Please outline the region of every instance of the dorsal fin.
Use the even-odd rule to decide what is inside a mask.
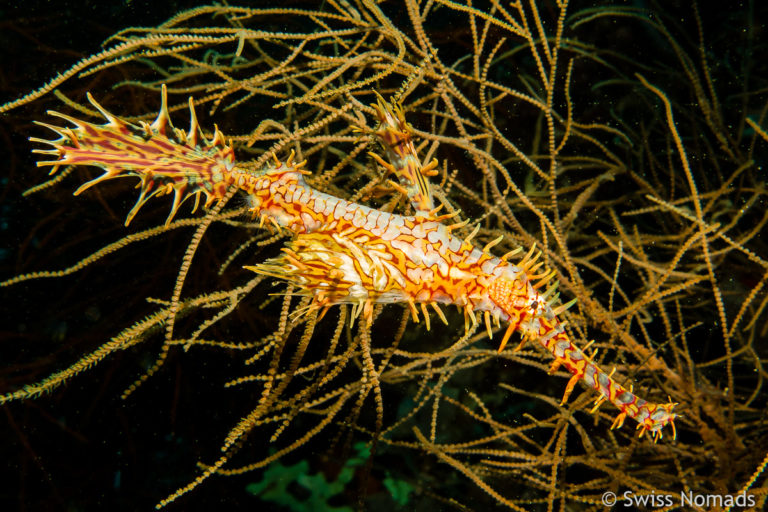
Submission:
[[[379,125],[374,132],[384,149],[389,164],[376,157],[382,165],[397,177],[400,185],[405,191],[411,203],[418,215],[427,216],[435,207],[427,175],[437,167],[437,160],[432,161],[423,167],[419,159],[412,138],[412,129],[405,119],[402,107],[395,102],[388,103],[377,93],[377,103],[372,105],[377,114]]]

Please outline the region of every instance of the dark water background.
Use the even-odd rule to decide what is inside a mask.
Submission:
[[[198,378],[225,375],[232,361],[215,351],[203,358],[171,358],[159,375],[151,379],[129,400],[120,400],[120,394],[153,358],[152,350],[137,354],[118,354],[51,394],[37,400],[0,406],[0,511],[32,511],[149,510],[168,493],[195,478],[197,460],[211,461],[227,430],[246,408],[242,403],[248,395],[219,391],[219,381],[209,386]],[[173,286],[182,237],[155,243],[152,258],[129,251],[110,261],[109,268],[99,264],[68,278],[28,283],[2,291],[0,310],[0,377],[3,391],[43,378],[51,371],[100,345],[129,323],[138,320],[146,309],[143,297],[157,294],[151,289]],[[44,173],[36,168],[27,137],[43,133],[30,122],[43,116],[42,109],[55,107],[57,101],[49,95],[42,106],[35,103],[0,117],[0,268],[4,279],[26,269],[57,269],[119,237],[123,229],[120,213],[95,219],[81,214],[84,209],[103,207],[74,197],[64,190],[32,200],[21,197],[22,190],[42,181]],[[180,11],[201,4],[181,1],[81,2],[71,1],[0,2],[0,102],[8,101],[34,89],[85,56],[98,52],[102,41],[125,26],[155,26]],[[246,476],[222,479],[215,476],[170,510],[269,510],[273,508],[243,491],[254,477]],[[700,9],[708,40],[717,45],[722,67],[732,65],[734,80],[738,80],[739,48],[727,49],[730,24],[742,23],[748,2],[702,3]],[[638,30],[636,24],[594,36],[602,44],[613,40],[619,49],[654,64],[664,43]],[[696,40],[695,25],[686,17],[688,2],[671,2],[669,8]],[[767,33],[761,19],[766,7],[757,7],[753,20],[761,38]],[[110,88],[95,77],[93,90]],[[571,11],[590,4],[574,2]],[[302,2],[282,1],[281,6],[298,5]],[[19,361],[19,366],[7,367],[7,361]],[[95,231],[102,235],[94,241],[89,235]],[[618,4],[645,7],[643,2]]]

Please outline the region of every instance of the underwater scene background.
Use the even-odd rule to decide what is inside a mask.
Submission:
[[[764,384],[768,342],[766,157],[768,145],[768,42],[763,2],[738,2],[727,8],[688,2],[426,1],[292,1],[209,5],[193,2],[35,2],[0,8],[0,137],[4,156],[0,169],[0,302],[0,432],[1,510],[147,510],[159,505],[182,510],[604,510],[610,495],[639,509],[724,510],[732,503],[732,510],[763,510],[767,496],[768,430]],[[496,353],[503,329],[490,342],[484,324],[466,331],[463,311],[444,307],[446,321],[414,322],[407,305],[376,306],[371,329],[346,306],[334,306],[322,319],[300,314],[306,299],[286,294],[286,284],[243,268],[277,256],[289,236],[260,227],[240,195],[208,210],[185,203],[169,224],[170,197],[152,198],[126,227],[125,220],[138,195],[136,180],[110,180],[74,197],[71,193],[101,172],[93,167],[72,167],[50,177],[29,137],[51,138],[49,109],[100,124],[103,120],[85,98],[88,91],[107,111],[136,123],[153,121],[160,107],[161,84],[168,86],[170,115],[177,127],[187,127],[190,95],[207,136],[216,124],[249,170],[296,151],[316,189],[384,211],[412,213],[370,152],[382,152],[369,131],[376,94],[400,98],[424,163],[436,157],[435,196],[468,225],[457,231],[480,247],[504,235],[494,254],[535,245],[557,277],[562,302],[578,300],[565,314],[569,336],[588,351],[623,384],[651,402],[676,402],[676,433],[654,443],[629,424],[611,429],[616,413],[608,403],[592,412],[596,394],[578,385],[567,404],[559,404],[570,375],[564,369],[548,375],[552,356],[514,335],[508,349]]]

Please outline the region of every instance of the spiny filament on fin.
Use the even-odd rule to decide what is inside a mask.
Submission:
[[[190,127],[188,132],[173,127],[167,108],[167,91],[164,84],[161,91],[162,104],[157,117],[151,124],[143,122],[136,126],[106,111],[89,93],[88,100],[107,120],[106,124],[99,125],[80,120],[55,111],[48,113],[72,123],[74,127],[60,127],[42,123],[36,123],[57,132],[61,138],[54,140],[31,138],[30,140],[51,145],[53,150],[34,150],[39,153],[58,156],[56,160],[38,162],[37,166],[52,166],[51,175],[63,165],[76,165],[97,166],[104,170],[103,174],[85,183],[76,190],[75,196],[101,182],[119,177],[134,176],[139,178],[139,197],[127,216],[125,224],[129,224],[143,205],[152,197],[173,194],[172,206],[166,224],[170,222],[184,201],[194,196],[196,210],[201,194],[205,196],[205,207],[223,198],[233,179],[231,172],[235,159],[233,148],[225,143],[222,133],[216,127],[213,139],[209,141],[203,135],[198,124],[193,102],[190,97]]]
[[[315,190],[304,181],[305,163],[293,163],[293,154],[284,162],[278,161],[256,173],[238,169],[232,146],[227,146],[218,128],[210,142],[202,136],[190,98],[190,132],[174,129],[168,116],[166,87],[162,87],[162,106],[154,123],[134,125],[107,112],[89,95],[89,100],[108,122],[100,126],[54,112],[50,113],[75,125],[65,128],[39,123],[61,135],[58,140],[31,139],[54,147],[37,152],[58,157],[54,160],[39,162],[39,166],[53,166],[52,174],[62,165],[90,165],[102,168],[105,173],[81,186],[75,194],[108,179],[126,176],[139,177],[140,196],[125,222],[129,222],[145,202],[153,196],[174,193],[169,222],[185,199],[205,195],[205,206],[224,198],[230,186],[247,193],[252,213],[264,225],[293,233],[293,238],[278,257],[247,268],[288,282],[313,301],[302,313],[324,311],[331,305],[350,304],[353,308],[352,321],[361,313],[369,326],[374,303],[402,303],[408,306],[414,321],[419,322],[419,308],[430,329],[429,305],[446,324],[440,305],[456,305],[465,313],[465,330],[478,325],[478,312],[492,338],[491,318],[498,327],[503,319],[508,325],[498,349],[502,352],[514,332],[520,332],[524,343],[535,340],[554,357],[551,372],[562,366],[572,375],[562,396],[564,404],[580,380],[599,394],[596,406],[607,400],[621,411],[611,427],[619,428],[627,417],[637,420],[641,436],[648,431],[654,441],[662,437],[662,428],[670,424],[674,437],[675,403],[653,404],[639,398],[598,367],[569,337],[560,318],[576,301],[557,306],[557,280],[542,293],[537,291],[557,275],[545,268],[535,244],[516,266],[507,261],[519,248],[498,259],[489,250],[502,241],[498,238],[478,249],[471,242],[479,231],[479,224],[465,240],[452,234],[470,223],[468,219],[451,225],[443,224],[457,214],[438,215],[427,178],[437,166],[435,162],[422,167],[412,140],[412,131],[399,104],[387,104],[381,97],[374,107],[380,124],[375,133],[386,155],[373,157],[399,179],[397,186],[408,197],[417,214],[406,216],[377,210]]]
[[[427,177],[432,175],[438,164],[435,159],[423,167],[416,152],[412,137],[412,129],[405,119],[404,113],[401,105],[393,101],[390,105],[377,93],[377,103],[372,105],[377,115],[379,126],[374,133],[384,149],[388,162],[375,153],[370,153],[383,167],[396,176],[400,183],[390,182],[395,188],[405,194],[410,200],[417,213],[423,214],[434,210],[434,202]]]

